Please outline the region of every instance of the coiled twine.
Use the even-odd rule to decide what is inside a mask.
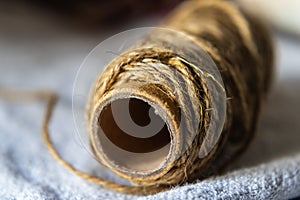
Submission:
[[[87,123],[89,127],[91,148],[101,163],[117,174],[133,183],[133,186],[122,185],[81,172],[62,159],[54,147],[49,137],[47,127],[51,114],[51,107],[55,101],[55,97],[50,98],[48,110],[45,121],[44,130],[45,141],[52,155],[67,168],[83,178],[115,190],[135,194],[150,194],[165,190],[173,186],[197,179],[202,179],[212,174],[219,172],[248,146],[255,133],[261,107],[270,87],[273,69],[273,51],[270,36],[264,26],[256,19],[243,12],[232,2],[217,0],[213,1],[204,0],[200,1],[187,1],[172,12],[160,26],[168,29],[152,31],[142,40],[112,61],[100,75],[91,91],[86,114]],[[151,129],[155,131],[155,136],[145,132]],[[150,126],[155,123],[159,129],[155,126]]]

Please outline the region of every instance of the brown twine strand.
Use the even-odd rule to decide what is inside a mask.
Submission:
[[[13,89],[11,88],[7,89],[0,86],[0,97],[8,101],[33,101],[38,100],[46,102],[46,108],[42,125],[42,135],[46,146],[48,150],[55,160],[62,165],[68,170],[72,172],[78,176],[95,183],[115,190],[123,193],[142,194],[153,193],[164,189],[162,188],[158,188],[155,186],[146,188],[142,187],[136,187],[118,184],[89,174],[81,171],[75,168],[62,157],[56,149],[50,137],[48,127],[51,119],[55,104],[57,103],[58,98],[56,94],[50,91],[45,90],[41,90],[29,91],[18,89]]]
[[[221,74],[224,84],[224,88],[215,76],[194,65],[183,57],[169,50],[163,46],[157,47],[151,47],[151,43],[157,39],[154,33],[136,46],[139,50],[129,50],[111,62],[99,77],[92,91],[87,107],[86,117],[89,127],[91,146],[95,155],[101,163],[120,176],[132,182],[134,186],[121,185],[78,170],[60,156],[49,137],[48,126],[57,97],[52,93],[44,93],[36,96],[48,100],[47,108],[43,124],[43,137],[48,150],[59,163],[75,174],[87,180],[117,191],[134,194],[152,194],[186,182],[204,178],[223,169],[226,164],[238,156],[248,145],[255,133],[260,109],[270,86],[272,76],[273,58],[272,44],[268,33],[258,20],[242,12],[231,2],[218,0],[212,1],[205,0],[201,1],[188,1],[179,7],[167,18],[162,26],[183,32],[189,36],[200,47],[206,51],[216,64]],[[159,114],[165,117],[164,119],[168,126],[171,138],[171,150],[165,164],[148,173],[139,174],[137,170],[124,170],[121,165],[110,160],[108,153],[103,151],[98,132],[101,122],[102,113],[110,103],[119,98],[127,98],[129,97],[139,98],[157,108]],[[199,158],[199,152],[208,151],[205,138],[210,137],[207,133],[209,123],[218,126],[218,119],[212,119],[212,112],[219,112],[214,109],[217,102],[212,101],[212,96],[219,95],[221,91],[226,91],[227,98],[226,105],[226,120],[221,135],[213,149],[203,158]],[[215,90],[209,92],[208,83],[209,78],[214,84]],[[193,118],[199,118],[199,124],[193,124]],[[184,123],[184,132],[179,127],[179,123]],[[181,151],[185,149],[179,157],[173,155]],[[149,84],[144,80],[152,80]],[[179,73],[174,75],[174,70]],[[178,106],[184,104],[187,106]]]

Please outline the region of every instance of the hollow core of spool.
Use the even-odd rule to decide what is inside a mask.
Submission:
[[[153,172],[165,163],[170,152],[171,135],[167,124],[158,113],[157,110],[143,99],[135,98],[128,98],[116,99],[106,103],[101,110],[98,120],[98,127],[97,136],[100,142],[101,151],[109,162],[125,171],[134,173],[138,172],[147,174]]]

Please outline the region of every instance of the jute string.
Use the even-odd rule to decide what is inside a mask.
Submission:
[[[52,93],[43,93],[40,97],[47,100],[47,108],[43,124],[43,136],[47,147],[55,159],[70,171],[87,180],[117,191],[134,194],[152,194],[197,179],[202,179],[210,175],[220,172],[230,162],[246,149],[255,133],[260,110],[270,86],[273,68],[273,50],[269,34],[265,28],[259,21],[243,12],[232,2],[217,0],[187,1],[170,14],[160,26],[180,31],[192,39],[194,43],[207,52],[217,66],[224,84],[212,73],[193,63],[180,54],[172,51],[163,45],[150,45],[160,39],[156,34],[152,34],[142,41],[112,61],[99,76],[94,87],[91,92],[87,107],[86,118],[89,129],[91,147],[98,160],[112,171],[133,183],[132,186],[115,183],[78,170],[60,156],[53,144],[49,135],[48,126],[57,97]],[[161,164],[147,170],[122,166],[122,162],[117,162],[116,157],[107,150],[103,142],[105,134],[109,138],[113,131],[101,135],[98,130],[106,126],[105,117],[112,103],[123,99],[135,99],[146,103],[155,109],[166,125],[165,133],[169,134],[170,146]],[[212,149],[208,149],[209,143],[216,139],[214,134],[209,134],[208,130],[218,133],[221,113],[218,109],[219,96],[226,92],[226,119],[220,135]],[[143,152],[143,146],[139,147],[131,144],[126,145],[125,137],[117,141],[126,148],[134,147],[134,152]],[[196,57],[201,55],[189,55],[189,57]],[[210,80],[213,87],[208,87]],[[199,158],[199,154],[206,156]],[[155,145],[146,148],[155,148]],[[159,144],[159,139],[154,141]]]

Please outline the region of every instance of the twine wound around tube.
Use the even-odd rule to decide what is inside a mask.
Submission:
[[[221,171],[230,162],[244,151],[249,144],[255,133],[261,107],[269,90],[273,71],[273,47],[268,32],[259,20],[243,12],[233,2],[218,0],[213,1],[204,0],[200,1],[186,1],[171,13],[160,26],[168,29],[155,29],[144,38],[112,61],[99,76],[91,91],[86,111],[86,120],[88,126],[91,150],[101,163],[115,173],[131,182],[132,186],[118,184],[78,170],[60,156],[53,144],[49,135],[48,126],[57,97],[51,93],[41,96],[48,101],[43,127],[43,135],[45,143],[53,157],[70,171],[87,180],[117,191],[134,194],[153,194],[196,179],[201,179]],[[146,128],[156,131],[156,135],[146,134]],[[156,130],[156,126],[151,126],[151,122],[162,128]],[[127,126],[134,123],[139,125]]]

